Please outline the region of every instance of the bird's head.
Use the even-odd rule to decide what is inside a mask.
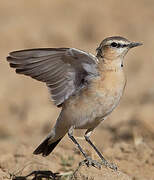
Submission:
[[[97,53],[97,57],[99,58],[103,58],[107,60],[112,60],[110,61],[121,58],[123,59],[126,54],[127,54],[128,50],[134,47],[136,47],[142,45],[142,43],[134,42],[132,42],[128,40],[125,38],[117,36],[113,36],[115,37],[109,37],[103,40],[97,49],[96,48]]]

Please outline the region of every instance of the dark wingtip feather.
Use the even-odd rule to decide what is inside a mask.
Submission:
[[[16,69],[16,73],[19,74],[24,74],[24,69]]]
[[[10,67],[13,68],[17,68],[17,65],[12,63],[10,63]]]
[[[10,62],[12,58],[10,57],[12,56],[7,56],[6,58],[8,62]]]

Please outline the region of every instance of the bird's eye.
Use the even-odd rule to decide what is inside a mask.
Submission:
[[[119,45],[115,42],[112,42],[111,45],[111,47],[117,47]]]

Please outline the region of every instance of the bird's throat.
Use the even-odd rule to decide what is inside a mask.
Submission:
[[[99,64],[99,67],[100,71],[119,71],[123,70],[123,59],[118,59],[120,58],[113,60],[109,60],[104,58],[103,61],[102,60]]]

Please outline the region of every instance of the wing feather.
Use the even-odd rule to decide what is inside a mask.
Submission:
[[[87,85],[84,81],[89,81],[99,75],[97,68],[98,61],[96,57],[90,54],[80,50],[72,48],[44,48],[40,49],[33,49],[23,50],[11,52],[7,58],[7,60],[10,64],[10,67],[15,68],[17,73],[26,75],[38,80],[46,83],[50,93],[51,93],[51,97],[57,106],[59,106],[65,102],[65,100]]]

